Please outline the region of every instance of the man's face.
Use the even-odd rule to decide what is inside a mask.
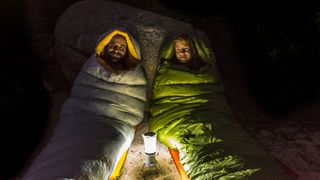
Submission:
[[[175,53],[177,60],[181,63],[186,63],[191,61],[192,55],[190,46],[187,41],[181,40],[177,40],[175,44]]]
[[[110,41],[105,50],[106,50],[106,52],[108,59],[109,60],[113,63],[117,63],[121,61],[125,56],[127,51],[127,44],[125,38],[121,36],[114,36]]]

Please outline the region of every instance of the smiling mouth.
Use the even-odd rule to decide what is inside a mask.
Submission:
[[[119,57],[122,55],[119,53],[113,52],[110,53],[112,56]]]

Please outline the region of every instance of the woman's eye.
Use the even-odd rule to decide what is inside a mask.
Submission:
[[[185,52],[189,52],[191,50],[188,48],[185,48],[181,49],[177,49],[176,52],[180,53]]]

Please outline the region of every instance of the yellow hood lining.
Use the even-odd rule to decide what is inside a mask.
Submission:
[[[96,48],[96,55],[100,56],[103,52],[105,47],[115,35],[120,35],[124,37],[125,37],[128,47],[129,52],[134,59],[139,61],[140,59],[140,57],[138,57],[138,53],[137,53],[133,43],[128,33],[121,31],[116,29],[104,37],[98,44]]]

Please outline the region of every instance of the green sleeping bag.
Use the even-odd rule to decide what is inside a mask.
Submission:
[[[157,133],[159,141],[169,147],[180,151],[180,160],[190,179],[284,179],[288,179],[282,171],[262,148],[260,148],[247,132],[243,129],[235,119],[225,97],[223,89],[212,52],[199,38],[188,36],[190,39],[193,57],[193,61],[197,60],[201,64],[197,69],[193,68],[194,64],[182,65],[175,61],[175,52],[174,37],[164,45],[160,54],[160,60],[157,72],[154,80],[152,94],[153,92],[150,108],[151,117],[150,122],[150,130]]]

